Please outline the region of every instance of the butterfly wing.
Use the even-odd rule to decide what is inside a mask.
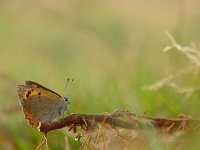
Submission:
[[[25,81],[25,84],[28,85],[29,85],[36,88],[42,89],[46,91],[48,91],[57,95],[61,97],[63,96],[61,96],[57,93],[39,84],[35,82],[31,81]]]
[[[48,90],[44,89],[44,87],[41,88],[41,85],[39,88],[32,85],[27,85],[29,84],[25,85],[19,85],[18,88],[18,93],[21,106],[22,105],[25,116],[25,118],[29,120],[29,122],[33,127],[37,127],[38,126],[38,122],[45,122],[53,120],[57,115],[59,115],[60,108],[62,107],[64,101],[62,97],[55,93]]]

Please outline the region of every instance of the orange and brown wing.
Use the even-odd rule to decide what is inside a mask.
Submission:
[[[18,89],[18,94],[20,102],[21,106],[22,104],[24,115],[25,113],[25,118],[28,119],[29,123],[33,126],[31,127],[37,127],[40,121],[41,122],[46,122],[51,120],[54,118],[54,114],[62,102],[62,97],[49,91],[45,90],[42,88],[35,87],[31,85],[19,85],[17,89]]]
[[[60,97],[63,97],[61,96],[57,93],[43,86],[42,85],[32,81],[25,81],[26,86],[27,85],[31,85],[30,86],[35,88],[42,89],[45,91],[50,91],[48,92],[53,93]]]

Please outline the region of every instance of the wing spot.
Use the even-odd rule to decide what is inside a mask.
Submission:
[[[30,90],[33,92],[34,90],[35,89]]]
[[[31,94],[31,91],[28,91],[28,94]]]
[[[29,96],[29,94],[26,94],[27,99]]]
[[[41,95],[40,91],[38,94],[39,95]]]

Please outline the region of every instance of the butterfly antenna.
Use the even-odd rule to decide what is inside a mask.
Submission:
[[[66,83],[65,90],[66,91],[68,84],[70,79],[68,78]]]
[[[66,92],[69,82],[73,82],[74,80],[74,78],[71,78],[73,79],[68,78],[66,83],[65,90]]]

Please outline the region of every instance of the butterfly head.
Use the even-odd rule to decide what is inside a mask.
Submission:
[[[70,102],[69,97],[64,97],[64,100],[68,103],[66,104],[70,104]]]
[[[69,97],[64,97],[65,105],[65,109],[69,114],[69,107],[70,101]]]

